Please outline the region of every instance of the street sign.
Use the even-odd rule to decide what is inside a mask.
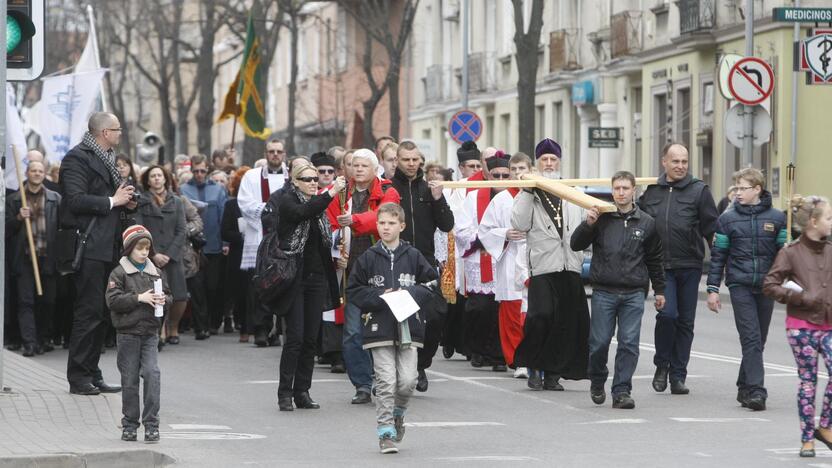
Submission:
[[[483,129],[482,120],[473,112],[466,109],[455,114],[450,120],[448,126],[449,132],[451,137],[456,143],[461,144],[467,141],[475,141],[481,136]]]
[[[616,127],[589,127],[589,148],[618,148],[620,137],[620,129]]]
[[[828,22],[832,22],[832,9],[828,8],[797,8],[779,7],[773,9],[772,15],[773,21],[786,22],[806,22],[811,23]]]
[[[744,123],[743,119],[745,106],[740,105],[735,105],[726,113],[725,122],[725,129],[726,137],[731,144],[739,148],[743,148],[744,130]],[[753,128],[752,132],[753,140],[753,145],[759,147],[770,140],[772,129],[772,120],[770,115],[763,106],[758,105],[751,108],[753,115]]]
[[[762,102],[769,96],[773,90],[774,84],[774,74],[772,69],[768,63],[761,59],[754,57],[746,57],[734,64],[729,75],[728,83],[731,96],[742,104],[753,106]]]
[[[805,58],[809,68],[813,74],[819,76],[824,82],[832,78],[832,34],[818,34],[805,40],[803,48]]]
[[[730,100],[734,99],[729,88],[729,78],[732,67],[743,58],[741,55],[735,54],[725,54],[720,61],[718,75],[718,82],[720,91],[724,98]]]

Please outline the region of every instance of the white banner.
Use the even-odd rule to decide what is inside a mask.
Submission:
[[[16,171],[16,164],[11,145],[15,145],[22,164],[25,178],[25,169],[27,162],[25,159],[28,150],[22,123],[20,119],[16,105],[15,95],[11,85],[7,84],[6,123],[6,144],[5,148],[6,160],[5,183],[7,189],[18,190],[19,186]]]
[[[88,126],[88,119],[93,110],[99,94],[100,84],[106,69],[100,69],[92,71],[44,78],[41,99],[31,110],[27,120],[33,130],[41,136],[41,143],[45,150],[47,158],[51,161],[60,161],[71,148],[80,143]]]

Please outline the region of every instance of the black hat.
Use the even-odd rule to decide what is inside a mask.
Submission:
[[[493,157],[486,159],[486,166],[489,171],[495,168],[509,168],[510,166],[509,162],[510,156],[506,154],[501,150],[498,150]]]
[[[458,148],[457,153],[458,160],[461,165],[464,161],[473,160],[479,160],[481,154],[475,142],[470,140],[465,142]]]
[[[562,158],[561,149],[560,145],[553,140],[548,138],[543,138],[537,145],[535,149],[535,159],[539,159],[543,154],[553,154],[559,158]]]
[[[330,156],[323,152],[319,152],[312,154],[311,159],[312,164],[316,167],[323,166],[330,166],[335,167],[335,157]]]

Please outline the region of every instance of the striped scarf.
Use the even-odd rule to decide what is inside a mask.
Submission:
[[[104,164],[111,176],[114,184],[117,188],[121,184],[122,179],[115,165],[115,153],[113,149],[103,150],[90,132],[85,132],[82,142],[93,150],[94,152]]]

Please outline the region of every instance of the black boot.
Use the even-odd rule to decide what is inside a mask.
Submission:
[[[669,367],[661,366],[657,367],[652,382],[652,386],[656,392],[663,392],[667,389],[668,381]]]
[[[424,370],[418,370],[418,377],[417,381],[416,390],[420,392],[426,392],[428,389],[429,383]]]
[[[537,370],[529,369],[529,376],[527,384],[530,389],[535,391],[539,391],[543,390],[543,382],[541,376],[540,371]]]

